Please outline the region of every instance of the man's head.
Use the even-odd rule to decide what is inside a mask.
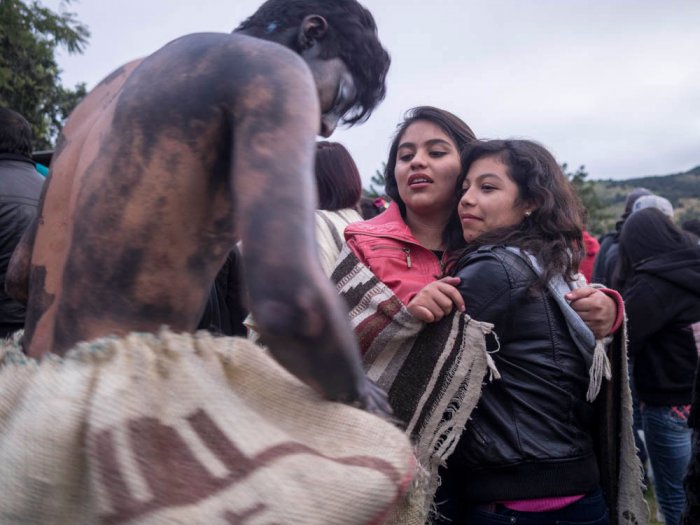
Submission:
[[[628,215],[632,212],[632,208],[635,202],[641,197],[647,195],[652,195],[652,192],[645,188],[639,187],[629,192],[626,198],[625,205],[624,214]]]
[[[671,202],[666,198],[656,195],[641,195],[634,203],[632,207],[632,214],[643,209],[651,207],[659,210],[671,219],[674,219],[674,211]]]
[[[275,41],[292,49],[301,55],[310,67],[317,84],[323,117],[321,134],[328,137],[339,121],[350,125],[366,120],[385,95],[386,90],[385,81],[390,63],[389,55],[378,40],[377,29],[371,13],[354,0],[268,0],[249,18],[236,29],[256,37]]]
[[[0,153],[9,153],[22,155],[31,159],[32,151],[32,132],[29,124],[26,119],[16,112],[7,108],[0,107]]]

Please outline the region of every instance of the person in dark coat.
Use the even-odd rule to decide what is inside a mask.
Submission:
[[[634,379],[640,402],[640,407],[647,448],[654,475],[654,482],[657,498],[668,525],[678,525],[685,500],[682,483],[691,457],[691,432],[688,423],[694,376],[698,358],[698,351],[692,325],[700,321],[700,246],[657,208],[645,208],[630,215],[622,229],[620,236],[620,282],[628,317],[629,348],[634,360]]]
[[[203,329],[219,335],[236,336],[246,337],[247,331],[243,322],[248,313],[245,303],[244,294],[244,287],[241,276],[241,252],[235,245],[227,257],[212,286],[202,317],[199,322],[198,329]]]
[[[612,286],[614,278],[614,273],[617,261],[619,245],[619,236],[622,228],[626,220],[632,212],[633,206],[637,199],[645,195],[653,195],[650,191],[642,187],[633,189],[627,196],[623,213],[615,224],[615,231],[603,235],[599,240],[600,246],[594,264],[592,278],[592,282]]]
[[[31,157],[32,153],[32,132],[29,123],[18,113],[10,109],[0,107],[0,284],[0,337],[6,337],[24,326],[26,310],[24,306],[7,295],[4,284],[10,258],[22,235],[36,215],[42,186],[44,180],[35,169],[35,164]]]

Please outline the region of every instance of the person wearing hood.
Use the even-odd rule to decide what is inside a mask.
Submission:
[[[44,180],[36,170],[32,157],[32,131],[29,122],[20,114],[6,107],[0,107],[0,338],[5,338],[24,327],[26,312],[25,306],[8,295],[5,290],[4,283],[10,259],[24,232],[36,217],[41,192]]]
[[[631,214],[634,203],[641,197],[647,195],[652,195],[652,192],[645,188],[639,187],[631,191],[626,198],[624,211],[619,218],[615,225],[615,231],[607,233],[599,238],[599,249],[594,262],[592,277],[592,282],[603,284],[607,286],[613,286],[614,275],[618,256],[620,232],[626,220]]]
[[[700,246],[676,225],[660,209],[650,207],[631,213],[621,230],[619,247],[620,285],[628,314],[629,348],[634,360],[634,379],[641,405],[641,412],[648,453],[653,470],[656,494],[668,525],[678,525],[685,500],[682,483],[691,457],[691,429],[687,426],[692,397],[694,374],[698,359],[698,350],[691,325],[700,321]]]

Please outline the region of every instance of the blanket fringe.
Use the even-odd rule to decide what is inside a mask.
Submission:
[[[610,336],[601,340],[597,340],[594,350],[592,363],[589,372],[590,379],[586,396],[587,402],[593,402],[599,393],[601,388],[603,378],[610,380],[612,376],[610,363],[605,350],[607,345],[612,339]]]

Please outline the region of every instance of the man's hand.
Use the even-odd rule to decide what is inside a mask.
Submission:
[[[614,299],[597,289],[589,286],[573,290],[565,295],[571,306],[578,314],[584,322],[591,330],[597,339],[601,339],[609,334],[614,324],[617,314],[617,305]]]
[[[427,285],[409,302],[407,307],[410,313],[419,320],[429,323],[438,321],[451,312],[454,304],[461,313],[465,310],[464,300],[456,287],[460,282],[459,277],[446,277]]]

